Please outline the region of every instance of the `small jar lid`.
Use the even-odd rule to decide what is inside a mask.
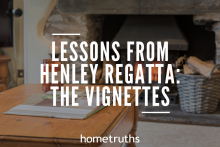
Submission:
[[[45,59],[44,58],[43,63],[52,63],[53,62],[52,59]]]
[[[51,59],[45,59],[44,58],[43,63],[52,63],[50,64],[55,63],[60,63],[60,61],[54,61]]]

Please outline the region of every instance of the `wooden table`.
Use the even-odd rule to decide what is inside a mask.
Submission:
[[[86,137],[93,136],[98,136],[102,137],[111,135],[112,136],[124,136],[130,134],[135,137],[136,133],[138,112],[138,107],[134,106],[135,97],[128,99],[132,106],[112,106],[107,107],[96,114],[92,116],[85,120],[79,120],[63,119],[53,118],[35,117],[29,116],[7,115],[3,115],[3,112],[7,111],[11,108],[16,106],[22,103],[28,99],[32,95],[36,93],[43,93],[42,89],[42,85],[38,84],[29,84],[27,85],[23,85],[0,93],[0,147],[29,147],[27,146],[35,147],[55,147],[84,146],[121,146],[121,143],[81,143],[80,138],[81,134]],[[125,145],[128,146],[135,146],[134,142]],[[79,88],[84,88],[85,85],[80,85]],[[131,94],[135,94],[132,89]]]

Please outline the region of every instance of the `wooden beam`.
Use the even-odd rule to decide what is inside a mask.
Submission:
[[[87,0],[58,0],[57,6],[59,10],[63,13],[74,13],[95,14],[196,14],[215,13],[219,13],[220,11],[220,5],[219,0],[91,0],[93,1]]]

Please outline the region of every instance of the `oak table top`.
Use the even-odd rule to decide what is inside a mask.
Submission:
[[[128,130],[124,133],[129,133],[137,120],[136,115],[137,111],[135,109],[137,108],[133,105],[128,107],[126,106],[112,106],[107,107],[96,114],[84,120],[65,119],[55,118],[38,117],[30,116],[8,115],[4,115],[3,113],[16,106],[24,102],[31,96],[36,93],[44,93],[42,89],[42,85],[38,84],[26,84],[0,93],[0,144],[4,141],[27,142],[25,141],[32,142],[66,144],[80,144],[80,140],[81,134],[86,137],[93,136],[98,136],[102,137],[107,136],[111,133],[115,134],[113,133],[114,129],[120,122],[123,126],[127,126]],[[134,104],[134,97],[129,99],[130,103]],[[82,89],[87,85],[79,85],[79,88]],[[135,94],[134,90],[130,90],[131,94]],[[128,119],[123,122],[122,119]],[[123,117],[129,117],[129,119]],[[125,114],[130,113],[127,115]],[[109,86],[111,88],[113,87]]]

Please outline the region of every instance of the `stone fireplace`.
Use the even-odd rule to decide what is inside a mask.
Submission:
[[[220,13],[220,2],[213,0],[212,3],[208,0],[196,1],[193,2],[189,0],[185,1],[176,1],[168,0],[162,3],[159,1],[149,1],[144,0],[140,1],[133,0],[123,1],[114,1],[116,0],[109,1],[103,0],[105,1],[96,0],[91,3],[89,1],[69,0],[58,0],[54,8],[46,22],[44,29],[44,37],[51,41],[54,40],[61,41],[61,40],[70,42],[74,40],[78,42],[85,41],[89,42],[94,41],[112,41],[119,31],[125,20],[127,16],[154,15],[168,15],[174,17],[178,22],[179,27],[183,34],[186,34],[185,31],[189,22],[188,19],[190,18],[194,25],[198,26],[202,26],[203,31],[207,30],[215,32],[215,39],[214,37],[214,33],[210,32],[207,36],[212,38],[212,44],[208,43],[209,47],[210,55],[213,60],[215,55],[215,62],[220,64],[220,33],[219,29]],[[177,57],[181,55],[188,54],[196,56],[196,53],[199,54],[199,46],[198,48],[193,50],[192,49],[187,52],[182,52],[174,53]],[[52,33],[65,33],[67,32],[76,33],[80,33],[80,36],[52,36]],[[91,61],[81,62],[82,61],[70,62],[76,65],[78,73],[78,79],[80,79],[80,65],[83,63],[91,63]],[[189,42],[189,47],[193,48],[192,42]],[[97,61],[98,64],[104,64],[101,62]],[[87,78],[90,79],[91,78],[88,74]],[[190,36],[190,30],[187,35]],[[215,42],[216,47],[213,46],[214,42]],[[206,54],[207,50],[202,52]],[[202,35],[198,34],[197,38]],[[78,54],[82,51],[79,49]],[[87,52],[89,52],[89,48],[88,46]],[[214,47],[216,50],[211,49]]]

